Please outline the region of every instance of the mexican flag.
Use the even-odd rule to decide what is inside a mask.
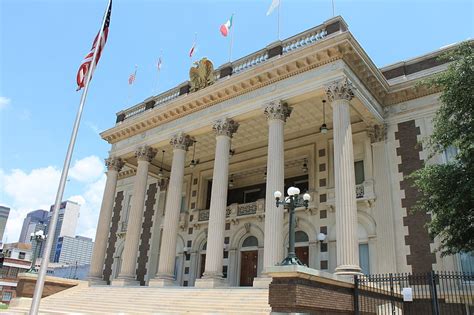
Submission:
[[[233,15],[232,15],[229,20],[227,20],[222,26],[221,24],[220,30],[221,34],[225,37],[227,37],[232,26],[232,23]]]

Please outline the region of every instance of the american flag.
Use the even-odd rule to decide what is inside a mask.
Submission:
[[[162,62],[162,58],[160,56],[157,62],[157,70],[160,71],[161,69]]]
[[[136,78],[137,68],[136,66],[135,69],[134,73],[130,74],[129,79],[128,81],[129,85],[132,85],[134,82]]]
[[[94,53],[97,47],[97,39],[102,31],[101,41],[98,46],[98,50],[95,62],[92,68],[92,74],[101,56],[102,51],[105,45],[107,40],[111,14],[112,2],[111,0],[108,8],[106,18],[103,28],[99,32],[95,38],[91,49],[84,59],[80,66],[78,71],[76,80],[78,85],[77,90],[78,91],[84,87],[86,78],[91,65]]]

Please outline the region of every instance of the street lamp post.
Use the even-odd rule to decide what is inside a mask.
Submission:
[[[288,255],[279,265],[304,265],[295,254],[295,208],[304,206],[307,210],[311,197],[307,192],[303,196],[303,200],[298,199],[300,192],[298,188],[294,187],[290,187],[287,191],[288,195],[284,200],[281,200],[283,194],[279,191],[275,191],[274,196],[276,200],[276,206],[278,207],[281,205],[289,210],[289,242]]]
[[[35,243],[36,246],[33,252],[33,255],[30,269],[26,272],[29,273],[36,273],[36,263],[37,253],[40,246],[39,246],[46,238],[43,231],[41,230],[30,234],[30,240]]]

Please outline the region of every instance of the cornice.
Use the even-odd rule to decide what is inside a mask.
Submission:
[[[150,109],[139,115],[132,117],[101,133],[103,139],[112,144],[177,119],[225,101],[322,66],[342,59],[348,67],[352,70],[367,89],[382,106],[390,105],[437,92],[437,91],[415,86],[416,79],[412,82],[404,82],[404,88],[393,92],[388,82],[377,67],[373,63],[354,38],[350,32],[342,32],[325,38],[311,45],[268,60],[242,73],[236,73],[229,77],[220,80],[211,86],[190,94],[184,95],[158,107]]]

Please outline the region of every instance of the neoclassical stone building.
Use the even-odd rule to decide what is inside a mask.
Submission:
[[[431,120],[439,104],[439,91],[416,85],[419,81],[446,69],[446,65],[436,58],[448,48],[382,68],[375,65],[353,36],[342,18],[337,16],[318,26],[285,40],[276,42],[251,55],[221,66],[198,82],[187,82],[117,114],[116,125],[100,135],[112,145],[107,164],[107,181],[100,214],[90,275],[91,282],[115,285],[186,286],[259,286],[268,283],[264,268],[277,264],[285,257],[288,243],[288,213],[281,207],[276,207],[273,193],[295,186],[313,196],[308,209],[297,208],[296,254],[309,267],[340,274],[406,272],[425,272],[431,270],[458,270],[461,264],[456,257],[442,257],[434,253],[435,240],[430,239],[424,225],[430,219],[426,214],[410,212],[418,195],[405,177],[425,163],[441,162],[442,157],[428,161],[426,153],[418,142],[432,130]]]

